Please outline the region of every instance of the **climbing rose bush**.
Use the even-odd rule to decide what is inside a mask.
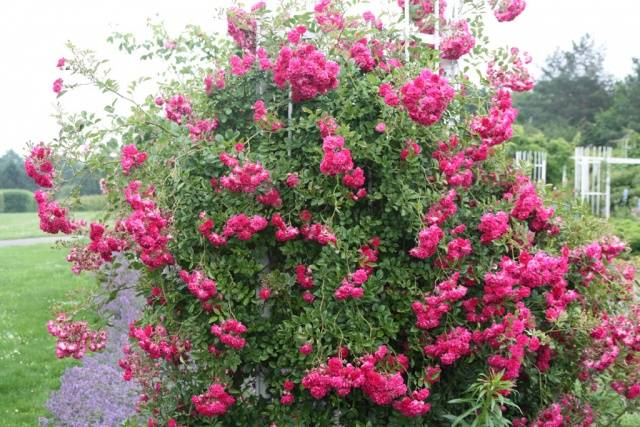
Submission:
[[[228,34],[218,38],[195,26],[172,38],[162,26],[152,26],[153,40],[138,44],[126,33],[110,38],[123,50],[168,62],[167,72],[158,78],[157,91],[136,102],[136,83],[124,94],[92,53],[71,46],[63,65],[65,94],[88,81],[109,96],[106,119],[89,114],[63,116],[60,139],[34,147],[26,165],[29,175],[48,190],[36,192],[43,231],[87,234],[90,241],[74,240],[69,257],[73,271],[96,270],[120,251],[141,274],[135,289],[148,300],[141,317],[129,324],[129,340],[119,361],[125,381],[134,381],[143,392],[137,407],[150,426],[209,425],[448,425],[474,421],[480,425],[558,426],[612,422],[611,402],[623,413],[633,409],[640,394],[640,309],[634,302],[634,267],[624,263],[625,245],[614,237],[598,235],[599,226],[577,214],[570,201],[536,185],[510,166],[502,151],[517,116],[510,93],[533,87],[518,50],[489,51],[475,42],[484,40],[481,15],[496,9],[499,20],[511,20],[524,9],[524,2],[466,1],[469,16],[448,17],[445,2],[412,0],[409,11],[413,33],[443,31],[438,45],[424,44],[421,38],[399,39],[403,14],[384,22],[370,11],[351,16],[345,3],[321,0],[312,11],[298,10],[295,2],[271,11],[261,2],[247,10],[233,8],[226,14]],[[110,201],[112,222],[88,224],[72,218],[65,202],[53,199],[60,187],[54,165],[61,156],[76,157],[105,177],[102,188]],[[74,356],[103,347],[103,335],[63,314],[49,326],[59,341],[59,356]],[[474,81],[439,60],[463,56],[487,74]],[[129,114],[116,109],[127,102]]]

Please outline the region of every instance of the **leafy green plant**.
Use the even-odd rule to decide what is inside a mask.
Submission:
[[[449,415],[445,418],[450,419],[452,427],[459,426],[467,426],[471,427],[486,426],[511,426],[510,422],[504,418],[503,413],[506,407],[510,407],[517,411],[520,409],[505,395],[505,391],[510,391],[514,384],[509,381],[503,381],[500,374],[490,376],[481,375],[476,383],[470,386],[466,393],[470,397],[454,399],[448,402],[450,404],[464,404],[469,408],[463,413],[457,416]]]

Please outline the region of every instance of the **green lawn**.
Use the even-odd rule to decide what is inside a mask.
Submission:
[[[88,275],[76,277],[70,271],[70,265],[65,261],[66,251],[62,249],[52,249],[49,244],[30,246],[0,248],[0,415],[1,425],[14,427],[38,425],[38,417],[45,415],[44,404],[51,390],[59,388],[59,378],[65,368],[73,364],[70,360],[58,360],[54,353],[54,338],[49,336],[45,324],[51,317],[52,305],[68,300],[79,293],[72,292],[83,286],[91,286],[94,280]]]
[[[51,236],[40,230],[38,215],[34,212],[28,213],[0,213],[0,240],[18,239],[25,238]],[[89,211],[87,212],[79,212],[74,215],[75,218],[84,219],[88,223],[99,218],[102,213],[101,211]]]

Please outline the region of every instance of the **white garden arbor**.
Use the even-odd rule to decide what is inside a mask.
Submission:
[[[574,154],[574,188],[576,197],[589,204],[593,214],[609,218],[610,214],[611,198],[611,169],[612,165],[640,165],[640,159],[628,158],[612,157],[612,147],[576,147]]]

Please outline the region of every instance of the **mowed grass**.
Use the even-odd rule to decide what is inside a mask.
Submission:
[[[0,240],[5,240],[51,236],[40,230],[38,214],[35,212],[30,212],[26,213],[0,213]],[[74,218],[85,220],[88,223],[97,219],[102,215],[102,211],[87,211],[74,214]]]
[[[65,368],[77,362],[68,359],[60,360],[55,357],[54,349],[55,339],[47,334],[46,323],[51,317],[52,308],[55,304],[78,297],[78,288],[94,285],[90,275],[74,276],[70,271],[70,265],[65,261],[66,249],[53,249],[47,243],[30,246],[0,248],[0,426],[38,426],[38,417],[47,414],[44,405],[51,390],[59,388],[59,378]]]

